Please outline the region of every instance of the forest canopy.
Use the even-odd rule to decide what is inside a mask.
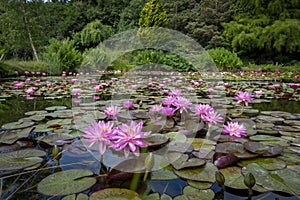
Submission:
[[[82,59],[77,57],[79,52],[82,56],[92,48],[113,35],[130,29],[142,27],[163,27],[178,31],[194,39],[206,49],[215,49],[224,48],[236,54],[244,60],[258,64],[265,63],[278,63],[283,64],[299,62],[300,44],[300,0],[170,0],[74,0],[64,1],[54,0],[50,1],[36,0],[0,0],[0,61],[11,59],[45,61],[49,60],[49,49],[53,49],[54,44],[60,46],[60,42],[77,55],[73,55],[78,61]]]

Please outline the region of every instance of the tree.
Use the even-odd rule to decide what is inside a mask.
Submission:
[[[75,37],[75,41],[82,51],[86,48],[92,48],[96,47],[99,43],[106,39],[110,37],[113,33],[112,27],[108,25],[103,25],[100,20],[95,20],[95,21],[88,23],[83,29],[83,30],[75,34],[74,39]]]
[[[35,1],[30,3],[25,0],[17,1],[9,1],[1,0],[1,4],[0,8],[1,12],[0,19],[0,43],[3,43],[9,54],[14,55],[18,55],[24,57],[30,57],[34,56],[37,61],[38,59],[38,54],[35,45],[41,39],[40,35],[35,34],[40,31],[40,26],[38,26],[38,17],[33,11],[34,7],[30,6],[34,3],[37,7],[41,5],[41,1]]]
[[[282,60],[281,57],[291,57],[287,60],[298,59],[296,55],[299,53],[299,17],[300,5],[299,1],[295,1],[273,0],[269,1],[265,0],[252,0],[248,1],[242,0],[235,0],[239,8],[233,6],[232,10],[235,10],[236,15],[232,21],[223,24],[224,28],[225,28],[224,35],[229,46],[240,55],[254,58],[256,63],[259,64],[270,58],[274,61]]]
[[[168,23],[167,16],[166,12],[163,7],[159,0],[149,0],[144,7],[141,12],[139,20],[139,25],[141,28],[146,27],[167,27]]]

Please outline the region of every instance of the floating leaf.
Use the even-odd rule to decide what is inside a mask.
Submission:
[[[92,200],[97,200],[101,199],[110,200],[129,200],[127,199],[136,200],[140,200],[139,195],[135,192],[131,190],[120,188],[108,188],[96,192],[91,195],[89,199]]]
[[[50,106],[52,107],[48,107],[44,110],[50,111],[63,110],[67,109],[67,107],[65,106]]]
[[[254,163],[258,164],[268,170],[277,170],[282,169],[286,167],[286,163],[278,158],[253,158],[255,159],[243,160],[239,161],[238,165],[242,167],[252,163]]]
[[[46,155],[47,154],[43,151],[35,149],[22,149],[24,150],[12,151],[14,152],[4,153],[0,154],[0,171],[12,170],[16,170],[25,168],[31,166],[32,166],[43,161],[43,159],[39,157],[41,157]]]
[[[230,142],[226,142],[224,143],[218,143],[216,146],[216,147],[215,151],[219,153],[228,153],[232,154],[237,153],[243,153],[245,152],[244,145],[243,145],[239,143]]]
[[[174,152],[172,153],[170,153],[167,155],[169,159],[169,161],[173,167],[177,170],[179,170],[185,168],[198,167],[203,165],[207,162],[205,160],[197,158],[191,158],[189,159],[188,155]]]
[[[168,138],[164,135],[160,134],[152,134],[146,138],[145,137],[145,141],[149,143],[149,145],[147,146],[152,147],[156,147],[164,144],[168,142]]]
[[[213,191],[209,189],[210,190],[199,190],[190,186],[186,186],[183,191],[183,195],[175,197],[174,200],[187,200],[194,199],[209,200],[213,199],[215,195]]]
[[[34,122],[28,121],[20,121],[16,122],[13,122],[2,125],[2,127],[0,128],[8,130],[21,129],[29,127],[34,125]]]
[[[167,166],[163,168],[152,172],[151,175],[151,180],[167,180],[178,179],[178,177],[173,173],[173,169],[170,164],[169,166]]]
[[[187,180],[187,183],[191,186],[198,189],[202,190],[211,188],[212,184],[213,183],[205,182],[201,182],[197,181]]]
[[[218,171],[216,167],[211,163],[206,163],[206,165],[192,169],[186,169],[178,170],[174,170],[174,173],[180,177],[189,180],[191,180],[205,182],[214,182],[215,180],[215,172]]]
[[[242,168],[242,172],[243,174],[252,173],[256,179],[256,183],[261,186],[268,190],[286,192],[292,194],[300,195],[300,184],[299,186],[300,175],[293,171],[288,169],[285,169],[289,171],[285,171],[281,172],[276,171],[272,173],[267,170],[261,166],[255,163],[252,163]]]
[[[280,154],[283,150],[283,148],[281,146],[277,145],[269,146],[264,144],[260,142],[246,142],[244,145],[245,148],[249,151],[253,153],[256,153],[266,157],[269,156],[274,156]]]
[[[31,133],[33,128],[31,127],[29,128],[28,128],[17,130],[7,130],[3,133],[0,136],[0,143],[8,144],[12,144],[13,143],[19,139],[28,137],[30,133]]]
[[[54,145],[61,145],[65,144],[70,143],[73,141],[71,140],[75,138],[74,137],[68,134],[58,133],[55,133],[51,134],[37,138],[37,140],[41,141],[48,144],[49,145],[53,146]]]
[[[92,177],[87,177],[93,175],[92,171],[81,169],[73,169],[71,170],[61,171],[50,175],[45,178],[39,183],[37,188],[39,192],[45,194],[45,195],[58,196],[67,195],[77,193],[85,190],[89,188],[96,183],[96,179]]]

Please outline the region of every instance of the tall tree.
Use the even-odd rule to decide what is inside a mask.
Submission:
[[[283,60],[299,59],[296,55],[300,52],[299,42],[300,38],[299,32],[300,14],[300,5],[299,1],[291,0],[292,1],[278,0],[252,0],[248,1],[242,0],[235,0],[236,6],[234,4],[232,8],[236,14],[234,18],[231,22],[224,24],[225,31],[223,32],[230,47],[241,55],[253,57],[258,64],[267,59],[271,59],[274,61],[283,61],[282,57],[287,57],[291,58]],[[240,7],[236,7],[237,4]]]
[[[144,7],[141,12],[139,20],[139,25],[141,28],[146,27],[167,27],[168,23],[166,11],[164,10],[163,6],[160,2],[159,0],[149,0]]]

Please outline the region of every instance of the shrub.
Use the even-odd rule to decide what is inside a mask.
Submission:
[[[227,70],[238,69],[242,66],[242,62],[241,60],[236,53],[230,51],[224,48],[218,48],[214,49],[211,49],[207,51],[217,66],[218,67],[222,70]]]
[[[80,52],[75,49],[74,45],[74,41],[67,39],[60,41],[57,40],[52,38],[49,42],[51,43],[49,45],[45,47],[45,52],[42,56],[44,60],[48,63],[49,67],[50,73],[54,73],[56,74],[61,72],[62,71],[75,71],[78,69],[82,62],[82,56]]]

